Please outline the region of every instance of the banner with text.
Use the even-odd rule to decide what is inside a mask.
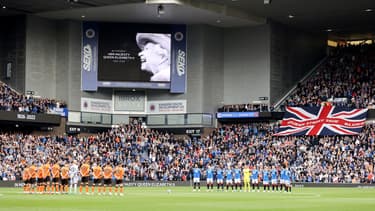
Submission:
[[[147,113],[150,114],[169,114],[186,113],[186,104],[187,106],[186,100],[176,100],[172,101],[148,101],[147,104]]]
[[[82,29],[83,30],[81,56],[81,90],[86,91],[97,91],[98,71],[98,27],[96,23],[87,22],[83,24]]]
[[[275,136],[291,136],[289,135],[298,136],[304,135],[311,136],[323,136],[346,135],[357,135],[361,132],[366,120],[367,114],[367,109],[354,109],[346,107],[326,106],[322,106],[320,107],[287,107],[279,129]]]
[[[173,93],[186,93],[187,63],[186,38],[186,26],[184,25],[176,25],[173,29],[172,36],[173,34],[172,43],[172,61],[171,66],[172,64],[171,77],[171,83],[170,92]]]
[[[137,112],[145,112],[145,93],[143,92],[134,92],[120,91],[116,91],[114,94],[114,110],[116,111]]]
[[[81,98],[81,111],[84,112],[106,113],[112,113],[113,109],[112,108],[112,100],[106,100],[91,98]]]

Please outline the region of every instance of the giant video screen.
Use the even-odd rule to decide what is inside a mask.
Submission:
[[[115,23],[83,22],[83,28],[82,51],[82,90],[89,91],[95,91],[99,87],[136,88],[169,89],[173,92],[178,93],[183,93],[186,88],[186,27],[182,25]]]

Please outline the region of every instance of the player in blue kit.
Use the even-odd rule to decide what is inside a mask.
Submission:
[[[199,169],[197,164],[195,164],[195,168],[193,170],[193,179],[194,187],[193,191],[196,191],[197,184],[198,186],[198,191],[200,191],[200,177],[201,173],[200,169]]]
[[[280,172],[280,193],[282,191],[285,184],[284,180],[285,176],[285,171],[283,167]]]
[[[264,188],[263,192],[265,192],[267,188],[269,193],[270,192],[269,179],[269,172],[267,167],[264,168],[262,174],[263,172],[263,188]]]
[[[235,169],[234,170],[234,177],[235,189],[237,192],[239,186],[240,190],[241,192],[242,190],[241,174],[241,170],[238,165],[237,165]]]
[[[209,164],[207,167],[206,174],[207,190],[208,192],[210,188],[211,186],[211,192],[213,189],[213,170]]]
[[[224,188],[223,179],[223,170],[221,168],[220,166],[216,171],[217,188],[218,191],[220,188],[221,185],[221,190],[225,189]]]
[[[272,188],[272,192],[274,192],[275,191],[275,187],[276,187],[276,191],[279,191],[278,190],[278,173],[276,169],[275,168],[274,166],[271,171],[271,178]]]
[[[284,182],[285,192],[291,192],[291,173],[289,169],[286,169],[284,173],[285,174],[284,177]]]
[[[231,168],[230,165],[226,171],[226,191],[228,191],[229,187],[230,185],[231,187],[233,192],[233,177]]]
[[[254,167],[254,169],[252,171],[252,177],[251,175],[252,181],[252,190],[254,193],[255,189],[255,184],[257,187],[259,193],[259,182],[258,180],[259,174],[258,170]]]

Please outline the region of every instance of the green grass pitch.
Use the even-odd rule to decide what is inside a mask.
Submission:
[[[206,192],[204,188],[199,192],[192,192],[191,187],[170,187],[158,188],[154,187],[142,188],[133,187],[125,189],[125,196],[120,196],[78,195],[37,195],[23,194],[21,189],[15,188],[0,188],[0,211],[6,210],[49,211],[82,210],[86,211],[103,210],[113,211],[120,210],[130,211],[134,210],[163,211],[175,210],[180,211],[198,211],[202,210],[207,211],[236,210],[297,210],[332,211],[336,210],[341,211],[349,210],[370,211],[375,210],[375,189],[343,188],[295,188],[291,194],[284,193],[260,192],[251,193],[239,192]]]

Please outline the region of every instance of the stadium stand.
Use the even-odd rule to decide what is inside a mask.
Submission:
[[[45,98],[39,98],[28,95],[24,95],[19,93],[10,87],[6,84],[0,81],[0,110],[9,111],[14,111],[32,113],[47,113],[54,108],[64,108],[68,106],[63,102],[58,100]]]
[[[191,178],[190,169],[197,163],[203,171],[209,165],[217,167],[223,167],[239,165],[248,165],[254,168],[261,169],[265,167],[290,168],[292,175],[292,180],[296,182],[335,183],[364,183],[373,182],[373,174],[375,159],[375,124],[368,124],[359,136],[307,137],[273,137],[273,133],[277,128],[277,124],[260,123],[225,125],[217,129],[210,135],[201,139],[175,138],[173,134],[161,133],[155,130],[142,128],[141,122],[113,129],[105,133],[84,137],[62,136],[37,136],[13,133],[14,134],[4,133],[0,135],[0,175],[2,180],[13,180],[20,179],[23,168],[31,163],[42,164],[52,157],[55,161],[72,162],[75,158],[80,164],[88,157],[92,163],[103,165],[108,161],[115,165],[121,162],[125,163],[125,181],[139,180],[170,181],[185,181]]]
[[[320,67],[316,73],[305,81],[298,85],[297,89],[285,102],[285,106],[319,106],[325,103],[333,104],[334,105],[361,108],[372,107],[375,102],[374,76],[375,66],[375,44],[363,44],[362,45],[354,46],[350,45],[340,46],[336,49],[332,49],[331,54],[327,62]]]

